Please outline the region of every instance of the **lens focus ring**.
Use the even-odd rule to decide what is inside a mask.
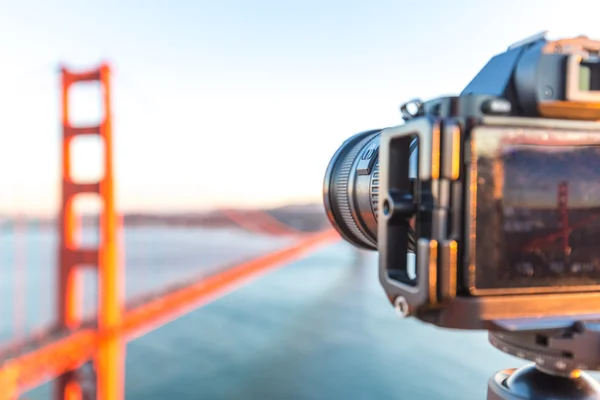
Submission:
[[[356,223],[352,215],[350,204],[352,194],[349,189],[349,183],[353,165],[356,159],[358,154],[372,137],[369,135],[357,143],[348,153],[344,155],[337,173],[336,187],[333,193],[341,218],[346,226],[356,238],[365,244],[368,243],[377,246],[373,241],[364,235]]]
[[[377,223],[371,207],[370,185],[372,170],[372,166],[377,160],[380,129],[360,133],[347,140],[336,152],[330,162],[325,175],[323,190],[323,199],[328,218],[333,226],[344,239],[358,247],[370,250],[377,250]]]

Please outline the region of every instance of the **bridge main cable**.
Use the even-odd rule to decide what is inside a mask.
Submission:
[[[121,325],[111,332],[126,341],[130,341],[167,323],[192,310],[207,304],[267,273],[298,259],[319,248],[339,240],[339,235],[333,229],[324,232],[313,234],[285,248],[234,266],[214,275],[204,277],[193,283],[179,286],[159,296],[154,296],[147,301],[129,308],[124,314]],[[42,347],[4,361],[0,369],[1,400],[15,399],[16,395],[27,391],[67,372],[78,368],[91,359],[97,356],[97,349],[106,340],[111,340],[85,322],[81,328],[65,337],[57,339]],[[12,397],[3,397],[12,392]]]

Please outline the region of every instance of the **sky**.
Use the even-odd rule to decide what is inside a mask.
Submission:
[[[322,176],[332,154],[347,137],[363,130],[400,124],[399,103],[417,97],[425,99],[459,92],[493,55],[504,51],[510,44],[547,29],[551,38],[583,34],[600,39],[598,0],[541,0],[486,2],[473,0],[371,1],[336,0],[256,1],[93,1],[1,0],[0,5],[0,52],[0,212],[53,213],[58,205],[60,151],[59,66],[85,70],[106,59],[113,66],[113,102],[115,167],[118,205],[123,210],[194,210],[220,206],[249,206],[321,201]],[[97,123],[99,96],[98,88],[89,85],[74,88],[71,95],[73,123]],[[99,149],[94,140],[85,138],[74,146],[76,177],[91,180],[99,175]]]

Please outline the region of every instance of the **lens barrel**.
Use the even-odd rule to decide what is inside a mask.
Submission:
[[[323,191],[324,205],[330,222],[345,240],[362,249],[377,250],[377,214],[379,190],[379,173],[378,152],[381,129],[375,129],[357,134],[344,142],[334,155],[329,164],[325,175]]]

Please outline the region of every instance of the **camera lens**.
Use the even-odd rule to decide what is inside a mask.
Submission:
[[[364,249],[377,250],[377,208],[379,183],[378,154],[379,139],[381,130],[377,129],[357,134],[345,141],[332,157],[326,172],[323,189],[325,210],[331,223],[344,239],[356,246]]]
[[[327,169],[324,181],[323,193],[325,209],[331,223],[343,238],[352,244],[363,249],[377,250],[377,230],[379,187],[379,146],[381,129],[358,133],[343,143],[332,158]],[[414,234],[408,246],[412,251],[414,238]]]
[[[358,133],[343,143],[333,156],[326,171],[323,186],[323,200],[329,221],[342,237],[353,245],[368,250],[377,250],[377,227],[379,192],[379,141],[382,129],[377,129],[369,131]],[[411,177],[416,176],[416,159],[413,155],[417,145],[416,140],[411,146]],[[414,250],[415,237],[413,227],[414,221],[410,220],[410,234],[408,246],[410,252]]]

